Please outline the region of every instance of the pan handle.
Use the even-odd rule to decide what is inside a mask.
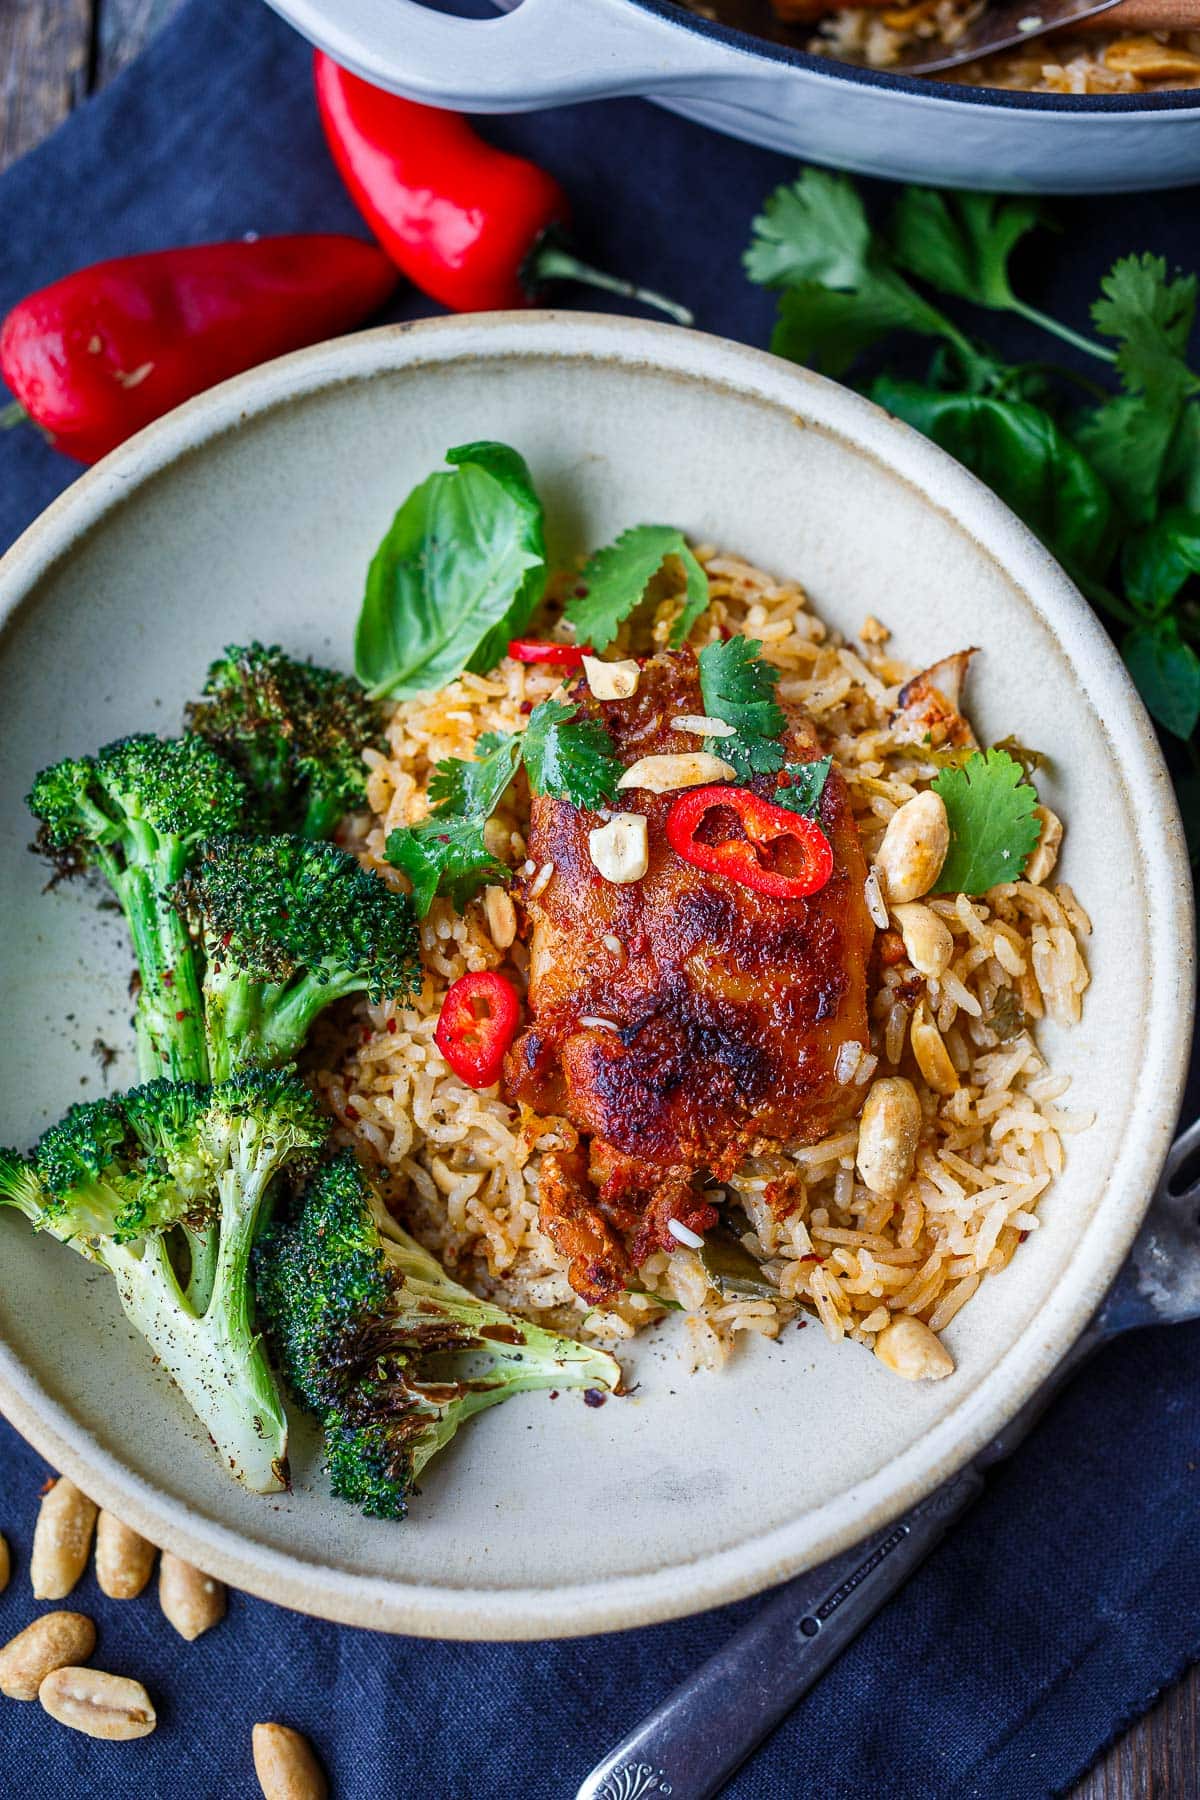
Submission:
[[[585,100],[662,91],[727,71],[729,52],[693,31],[621,0],[522,0],[515,10],[495,18],[472,20],[433,11],[418,0],[337,0],[269,0],[275,10],[343,66],[376,85],[429,104],[461,111],[524,111]]]

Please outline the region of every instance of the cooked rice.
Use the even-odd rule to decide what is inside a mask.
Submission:
[[[779,1295],[751,1299],[720,1293],[692,1247],[654,1253],[638,1272],[645,1293],[626,1293],[613,1311],[589,1310],[568,1284],[565,1263],[538,1225],[537,1172],[543,1151],[575,1141],[567,1121],[511,1111],[495,1090],[474,1093],[449,1070],[434,1045],[434,1030],[447,985],[468,971],[499,968],[524,990],[529,954],[511,935],[511,909],[481,896],[462,916],[437,900],[422,925],[423,990],[412,1005],[362,1005],[350,1051],[317,1075],[332,1109],[387,1179],[389,1198],[418,1234],[463,1280],[535,1319],[588,1335],[626,1337],[663,1314],[659,1299],[687,1311],[691,1364],[716,1366],[747,1330],[773,1338],[802,1309],[815,1313],[833,1340],[848,1336],[869,1346],[893,1314],[913,1314],[940,1332],[1038,1224],[1038,1205],[1064,1161],[1063,1139],[1091,1122],[1061,1105],[1069,1079],[1050,1070],[1034,1039],[1038,1020],[1074,1024],[1089,978],[1081,947],[1091,924],[1069,887],[1020,881],[999,886],[979,900],[943,895],[926,902],[954,937],[954,958],[939,980],[917,976],[894,932],[872,1008],[871,1053],[838,1073],[865,1090],[875,1074],[905,1073],[920,1095],[924,1123],[913,1181],[895,1201],[877,1197],[855,1177],[856,1122],[845,1123],[820,1144],[753,1154],[728,1185],[750,1224],[743,1241]],[[896,809],[933,780],[939,769],[927,746],[899,743],[888,725],[899,688],[913,670],[891,657],[886,628],[869,619],[855,648],[813,616],[801,587],[705,547],[712,603],[692,642],[714,638],[722,627],[758,638],[781,673],[780,698],[806,708],[845,773],[868,860]],[[368,752],[370,816],[361,819],[355,847],[369,864],[402,886],[383,859],[387,833],[426,814],[425,789],[432,765],[446,756],[469,757],[482,732],[520,730],[530,709],[559,686],[549,669],[506,661],[494,674],[464,675],[439,693],[397,705],[389,723],[387,754]],[[486,830],[489,848],[536,886],[525,839],[528,799],[519,780]],[[914,1014],[943,1042],[960,1082],[951,1094],[934,1092],[915,1061],[910,1030]],[[650,625],[624,628],[613,655],[663,646],[679,604],[663,577]],[[551,600],[541,632],[563,635]]]

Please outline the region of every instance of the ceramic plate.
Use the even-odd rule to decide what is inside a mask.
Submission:
[[[1042,1207],[1043,1226],[948,1329],[957,1373],[935,1386],[902,1384],[855,1346],[832,1347],[816,1327],[748,1344],[721,1375],[685,1375],[673,1320],[628,1357],[636,1395],[590,1411],[574,1396],[525,1395],[476,1421],[432,1468],[405,1524],[369,1522],[329,1498],[313,1437],[297,1426],[290,1496],[256,1499],[227,1481],[198,1427],[123,1320],[108,1278],[0,1216],[0,1407],[45,1456],[147,1535],[234,1584],[294,1607],[354,1623],[432,1635],[515,1637],[596,1632],[697,1610],[765,1586],[848,1545],[929,1490],[990,1437],[1059,1359],[1099,1300],[1137,1227],[1175,1119],[1191,1018],[1191,891],[1172,792],[1144,712],[1103,631],[1056,565],[994,497],[928,443],[848,391],[759,353],[668,327],[591,316],[529,313],[437,321],[364,334],[290,357],[205,395],[133,441],[61,497],[0,564],[0,942],[2,1138],[26,1144],[71,1100],[100,1092],[95,1039],[122,1046],[111,1080],[131,1081],[127,949],[117,920],[81,885],[45,893],[22,797],[36,768],[134,729],[177,730],[182,705],[223,643],[253,636],[347,666],[366,565],[400,498],[457,443],[492,436],[521,447],[544,497],[560,556],[606,541],[631,522],[665,520],[807,584],[819,612],[852,635],[869,612],[892,625],[898,654],[922,663],[970,642],[982,646],[970,697],[982,738],[1014,733],[1050,758],[1044,798],[1069,822],[1063,868],[1095,921],[1083,1026],[1045,1039],[1074,1082],[1070,1103],[1098,1115]]]

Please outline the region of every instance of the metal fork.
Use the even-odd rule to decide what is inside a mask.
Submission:
[[[1175,1139],[1132,1252],[1094,1319],[1050,1379],[970,1464],[909,1513],[853,1550],[781,1587],[756,1616],[671,1694],[584,1779],[575,1800],[641,1800],[642,1796],[670,1796],[670,1800],[710,1800],[921,1564],[984,1486],[984,1471],[1011,1454],[1064,1383],[1101,1345],[1125,1331],[1146,1325],[1178,1323],[1200,1318],[1200,1118]]]

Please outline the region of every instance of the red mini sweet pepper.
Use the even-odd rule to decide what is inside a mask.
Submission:
[[[833,872],[833,855],[828,839],[815,820],[765,800],[746,788],[714,784],[685,791],[672,805],[666,819],[666,835],[671,848],[683,859],[704,871],[723,875],[760,894],[779,899],[800,899],[823,888]],[[743,835],[700,836],[712,814],[718,831],[720,811],[733,812]],[[770,852],[774,860],[768,864],[763,853]]]
[[[490,1087],[499,1077],[505,1055],[516,1034],[520,1010],[518,996],[510,981],[492,970],[466,974],[454,982],[445,995],[435,1032],[435,1043],[448,1064],[470,1088],[479,1089]]]
[[[536,164],[488,145],[461,115],[409,101],[370,85],[318,51],[315,56],[315,80],[321,119],[334,160],[361,214],[399,268],[425,293],[455,312],[501,310],[533,305],[549,280],[572,279],[646,303],[684,324],[693,323],[690,312],[671,301],[581,263],[566,247],[571,204],[559,182]]]
[[[395,285],[396,269],[378,247],[349,236],[324,234],[264,238],[187,247],[134,255],[87,266],[31,294],[14,307],[0,328],[0,374],[27,416],[44,429],[58,449],[91,464],[148,423],[210,386],[276,356],[350,329],[377,309]]]

